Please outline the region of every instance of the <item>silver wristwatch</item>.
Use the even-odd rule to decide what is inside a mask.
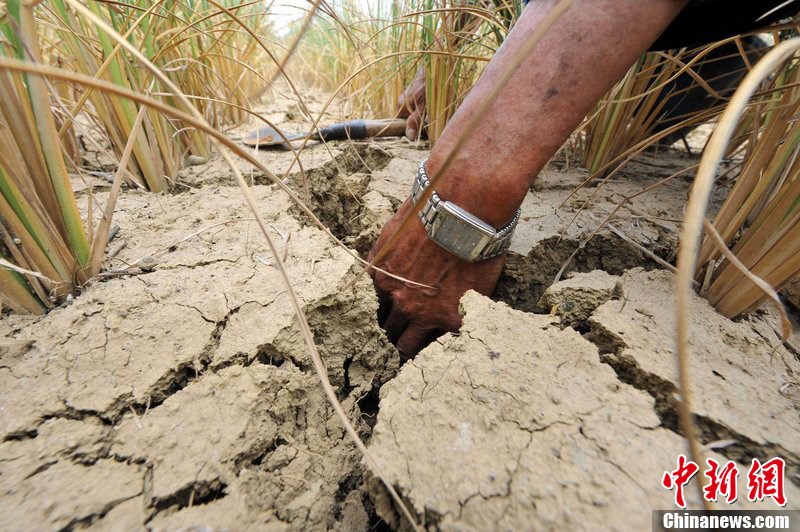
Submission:
[[[499,230],[452,203],[441,199],[435,190],[420,211],[419,216],[429,237],[440,246],[461,258],[470,262],[492,258],[506,252],[510,245],[513,233],[522,212],[518,208],[513,220]],[[416,205],[424,192],[431,184],[426,172],[426,158],[420,164],[411,192],[412,202]]]

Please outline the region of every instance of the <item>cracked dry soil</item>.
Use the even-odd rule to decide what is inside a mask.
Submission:
[[[25,341],[0,353],[0,529],[176,530],[188,528],[246,530],[366,530],[376,527],[407,528],[336,419],[312,370],[285,290],[268,250],[219,159],[183,171],[183,189],[161,197],[128,190],[120,200],[115,220],[128,244],[110,266],[114,270],[148,255],[156,258],[155,268],[93,283],[72,303],[39,318],[3,315],[0,335]],[[262,176],[252,175],[254,190],[301,299],[331,379],[348,414],[399,492],[428,529],[636,529],[649,527],[650,509],[671,507],[672,495],[658,484],[684,447],[675,419],[677,381],[672,360],[672,276],[607,229],[584,247],[580,242],[621,199],[660,177],[651,173],[585,190],[557,211],[581,172],[546,171],[541,192],[530,194],[495,301],[470,293],[461,301],[466,323],[459,334],[446,335],[404,366],[375,321],[377,303],[370,282],[347,252],[335,245]],[[800,372],[797,355],[779,344],[769,313],[760,312],[734,324],[697,299],[693,369],[703,443],[730,440],[717,456],[747,465],[753,457],[782,456],[787,462],[789,508],[797,508],[800,443],[797,399],[780,393]],[[382,225],[406,195],[421,152],[401,141],[309,149],[303,160],[314,212],[353,250],[365,254]],[[614,227],[664,259],[674,258],[677,225],[688,183],[678,180],[623,207]],[[259,154],[302,191],[301,175],[285,152]],[[553,277],[575,251],[566,271],[573,276],[551,287]]]

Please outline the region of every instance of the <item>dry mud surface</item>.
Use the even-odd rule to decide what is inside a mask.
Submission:
[[[306,313],[332,382],[347,413],[396,488],[428,529],[628,529],[649,527],[650,509],[671,507],[672,494],[659,486],[661,476],[685,449],[675,418],[677,381],[673,360],[672,278],[652,256],[672,261],[688,181],[676,180],[647,195],[631,199],[610,227],[586,241],[601,220],[622,200],[686,162],[646,156],[624,174],[567,198],[584,173],[553,168],[543,173],[540,192],[530,194],[495,301],[469,293],[461,303],[466,322],[459,334],[446,335],[404,366],[376,322],[377,299],[353,256],[337,245],[263,176],[242,163]],[[0,351],[0,529],[199,530],[364,530],[380,527],[407,528],[378,482],[368,472],[321,391],[272,256],[224,165],[217,159],[185,169],[175,193],[156,196],[130,190],[120,199],[115,220],[127,245],[109,265],[106,277],[89,285],[74,301],[40,318],[3,315],[0,336],[21,341]],[[788,508],[800,506],[800,439],[797,352],[781,346],[768,311],[733,322],[721,317],[699,298],[694,300],[693,369],[697,413],[704,443],[719,446],[713,453],[746,467],[753,457],[786,459]],[[365,254],[384,222],[407,194],[417,162],[427,153],[403,140],[312,147],[301,156],[313,210],[352,251]],[[261,152],[259,156],[299,194],[305,193],[300,171],[291,152]],[[95,200],[103,201],[108,183],[95,182]],[[88,198],[87,185],[75,182],[84,207]],[[566,262],[562,282],[549,287]]]

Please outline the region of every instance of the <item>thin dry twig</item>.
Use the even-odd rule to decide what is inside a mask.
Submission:
[[[603,221],[606,227],[616,235],[630,245],[645,254],[647,257],[656,262],[661,266],[673,273],[677,273],[677,269],[672,265],[645,247],[628,236],[623,232],[607,221]],[[596,222],[600,219],[592,213],[588,213]]]
[[[0,258],[0,267],[5,268],[20,274],[33,276],[48,283],[53,286],[59,286],[64,284],[51,278],[50,278],[38,272],[36,272],[22,268],[4,259]]]

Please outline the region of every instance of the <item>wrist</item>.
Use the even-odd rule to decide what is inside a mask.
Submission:
[[[475,158],[455,158],[444,173],[439,172],[445,159],[432,153],[426,166],[429,179],[437,181],[433,186],[440,198],[453,203],[497,229],[504,227],[513,220],[529,188],[529,177],[515,170],[513,163],[505,164],[496,164],[496,158],[487,157],[494,160],[475,160]]]
[[[510,245],[514,230],[520,215],[520,210],[516,209],[510,221],[502,227],[497,228],[455,203],[441,198],[436,190],[430,190],[431,182],[426,170],[427,159],[420,163],[412,188],[410,201],[414,204],[422,203],[419,207],[418,215],[427,234],[430,239],[454,255],[469,262],[480,261],[496,257],[505,253]]]

